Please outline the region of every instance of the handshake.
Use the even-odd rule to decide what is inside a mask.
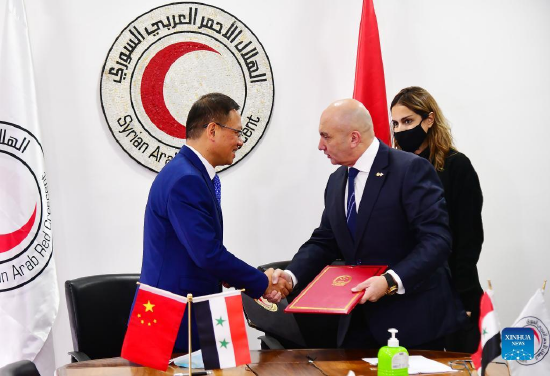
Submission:
[[[268,285],[263,297],[272,303],[279,303],[283,298],[287,297],[293,288],[293,282],[289,274],[280,269],[274,270],[273,268],[269,268],[265,273],[268,279]]]

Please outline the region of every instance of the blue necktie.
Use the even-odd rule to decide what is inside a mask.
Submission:
[[[220,205],[221,207],[221,183],[218,175],[216,174],[214,178],[211,180],[213,181],[216,198],[218,202]]]
[[[356,177],[359,172],[356,168],[349,168],[348,175],[348,187],[347,210],[347,225],[353,240],[355,240],[356,224],[357,215],[355,195],[354,186],[354,181]]]

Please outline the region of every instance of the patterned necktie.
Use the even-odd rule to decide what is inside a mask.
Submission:
[[[349,168],[348,175],[348,187],[347,210],[347,225],[353,240],[355,240],[356,225],[357,213],[355,196],[354,185],[354,181],[356,177],[359,172],[356,168]]]
[[[212,179],[214,186],[215,193],[217,200],[221,207],[221,183],[218,175],[216,174],[214,178]]]

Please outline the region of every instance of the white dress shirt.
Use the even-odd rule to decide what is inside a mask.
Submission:
[[[356,209],[358,213],[360,205],[366,183],[373,163],[379,148],[379,140],[375,137],[371,144],[359,158],[354,165],[353,168],[355,168],[359,171],[354,181],[354,189],[355,193]],[[345,191],[345,199],[343,204],[345,209],[345,213],[347,217],[348,184],[346,184]],[[349,167],[348,170],[349,173]]]
[[[215,169],[199,152],[189,145],[186,144],[184,147],[187,147],[196,154],[203,164],[211,180],[215,177],[216,173]]]

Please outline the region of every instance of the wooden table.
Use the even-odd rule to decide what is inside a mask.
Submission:
[[[370,350],[311,349],[313,350],[273,350],[251,351],[251,363],[235,368],[213,371],[212,375],[235,376],[271,375],[275,376],[306,375],[322,376],[326,375],[345,376],[349,370],[353,370],[357,376],[362,375],[376,375],[377,368],[360,359],[366,357],[376,357],[378,351]],[[69,364],[57,369],[57,376],[149,376],[172,375],[176,373],[186,373],[187,369],[171,366],[164,372],[136,365],[121,358],[110,358]],[[468,354],[448,352],[412,350],[409,355],[421,355],[445,364],[453,360],[470,360]],[[509,375],[505,365],[492,364],[487,371],[490,376]],[[460,376],[470,374],[466,369],[458,372],[436,374]],[[475,375],[475,371],[471,371],[471,375]]]

